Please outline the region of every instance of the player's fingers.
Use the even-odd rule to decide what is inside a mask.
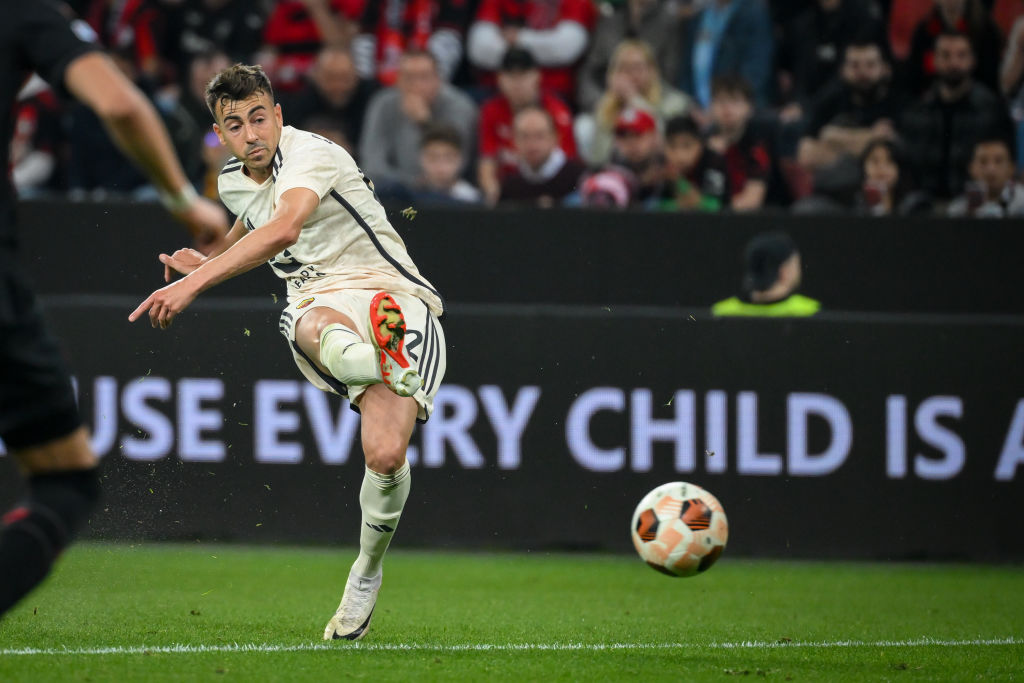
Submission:
[[[165,282],[171,282],[171,271],[169,266],[166,262],[164,265],[164,276]]]
[[[139,317],[149,309],[151,305],[151,298],[148,298],[140,304],[129,316],[129,321],[132,322],[136,321]]]

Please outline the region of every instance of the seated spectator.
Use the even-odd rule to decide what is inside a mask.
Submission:
[[[879,46],[886,43],[885,29],[874,5],[863,0],[816,0],[785,26],[778,52],[778,62],[788,86],[781,94],[784,101],[793,103],[805,111],[821,88],[832,82],[839,73],[847,47],[853,39],[870,40]]]
[[[582,116],[578,119],[576,129],[584,157],[592,164],[599,165],[609,161],[612,150],[614,128],[621,114],[629,108],[641,108],[653,113],[660,122],[691,112],[694,108],[694,103],[690,98],[667,84],[661,76],[651,48],[641,41],[629,39],[619,44],[612,56],[607,73],[607,89],[596,105],[592,119]]]
[[[802,277],[800,254],[792,240],[783,233],[763,233],[753,238],[747,245],[744,252],[745,269],[741,294],[721,301],[712,306],[712,315],[717,316],[730,316],[801,317],[812,316],[820,310],[820,302],[797,293]]]
[[[927,213],[931,208],[931,203],[926,194],[916,190],[912,170],[905,160],[901,148],[891,139],[876,139],[867,144],[861,158],[862,177],[861,188],[856,197],[854,208],[858,213],[875,216],[904,215]]]
[[[539,105],[550,113],[558,130],[560,145],[568,158],[575,158],[577,154],[572,128],[572,118],[568,107],[554,94],[542,91],[540,85],[540,72],[531,54],[520,48],[511,48],[505,56],[498,74],[499,94],[484,103],[480,111],[479,144],[480,156],[477,169],[478,182],[488,202],[492,204],[499,198],[501,179],[515,172],[519,162],[513,137],[512,126],[514,114],[526,106]]]
[[[1002,50],[1002,36],[980,0],[935,0],[934,10],[917,24],[912,37],[910,53],[906,65],[904,82],[911,93],[920,94],[926,91],[936,75],[935,59],[936,39],[940,34],[953,32],[965,35],[975,48],[975,60],[972,72],[973,78],[995,92],[999,87],[998,73]]]
[[[653,114],[641,108],[630,108],[621,113],[615,125],[615,142],[611,160],[613,165],[628,169],[636,179],[633,195],[634,201],[644,203],[656,195],[660,191],[664,174],[664,164],[662,135]]]
[[[804,137],[799,141],[798,162],[816,174],[816,186],[819,191],[824,187],[833,193],[840,191],[857,180],[856,160],[860,157],[869,141],[879,138],[896,139],[895,124],[905,106],[904,97],[890,85],[892,72],[882,47],[869,37],[853,39],[846,47],[840,77],[822,91],[811,106]]]
[[[358,20],[364,9],[366,0],[276,0],[263,30],[263,48],[260,54],[260,62],[274,84],[275,92],[285,93],[301,88],[306,74],[313,66],[321,49],[325,47],[344,48],[349,46],[358,29]]]
[[[680,51],[680,60],[677,72],[677,85],[681,90],[694,96],[701,107],[707,109],[711,103],[713,78],[725,74],[737,74],[743,76],[750,84],[753,100],[759,105],[769,104],[774,74],[772,26],[769,14],[764,0],[714,0],[684,25]]]
[[[532,105],[521,109],[516,115],[514,121],[514,136],[519,163],[516,172],[501,181],[500,202],[526,203],[544,207],[554,206],[575,190],[585,167],[581,161],[567,157],[559,144],[557,127],[549,112],[540,106]]]
[[[751,123],[754,112],[753,94],[749,83],[741,76],[725,75],[715,78],[710,112],[713,125],[713,133],[707,145],[724,158],[730,195],[729,204],[733,210],[740,212],[758,210],[764,206],[768,193],[772,172],[772,164],[768,142],[757,133]]]
[[[418,205],[467,203],[472,204],[479,203],[482,198],[480,191],[458,175],[463,163],[460,134],[454,129],[447,126],[438,126],[425,131],[421,142],[420,155],[421,174],[419,180],[412,190],[412,201]]]
[[[234,62],[250,63],[262,44],[262,36],[266,18],[263,3],[257,3],[250,0],[180,0],[180,2],[163,4],[165,15],[166,26],[161,54],[175,67],[181,79],[187,74],[189,65],[196,55],[209,53],[215,50],[223,51]]]
[[[582,111],[593,110],[604,91],[613,54],[624,40],[630,39],[647,44],[653,56],[653,61],[661,75],[667,82],[674,82],[675,69],[678,62],[678,33],[680,14],[673,3],[656,0],[627,0],[617,4],[609,4],[603,7],[601,16],[591,37],[591,43],[585,59],[578,73],[577,104]]]
[[[657,208],[672,211],[678,210],[716,212],[728,206],[728,186],[724,159],[707,147],[695,120],[690,117],[677,117],[667,122],[665,136],[665,172],[661,189],[656,199]]]
[[[441,78],[451,82],[462,61],[464,36],[471,19],[470,3],[461,0],[374,0],[367,3],[361,22],[360,32],[353,41],[353,51],[361,77],[389,86],[394,85],[397,79],[399,59],[402,53],[411,49],[428,51],[435,56]]]
[[[596,15],[592,0],[522,0],[511,2],[504,0],[481,0],[467,38],[467,55],[471,65],[482,71],[479,80],[483,87],[494,87],[494,74],[508,48],[515,46],[528,50],[541,67],[541,87],[556,94],[567,102],[572,102],[575,94],[575,66],[583,56]]]
[[[934,52],[936,80],[922,100],[905,111],[900,129],[905,141],[909,157],[919,164],[920,187],[936,199],[948,200],[961,191],[966,181],[966,171],[972,152],[969,141],[974,139],[979,131],[1011,138],[1010,125],[1005,108],[994,93],[972,79],[974,57],[971,43],[965,34],[948,32],[938,35]]]
[[[281,94],[280,100],[286,116],[297,128],[309,130],[307,122],[312,117],[333,119],[348,143],[343,146],[350,150],[360,139],[367,106],[375,89],[375,83],[359,78],[350,51],[336,47],[327,47],[321,50],[313,67],[309,71],[303,86],[298,92]]]
[[[477,124],[477,109],[469,97],[441,80],[434,55],[426,51],[408,50],[400,57],[397,85],[378,92],[369,101],[359,145],[361,167],[378,186],[390,183],[413,185],[419,176],[419,153],[422,129],[429,124],[448,124],[460,132],[466,159],[472,158],[473,138]]]
[[[967,216],[989,218],[998,218],[1024,216],[1024,186],[1014,179],[1014,163],[1010,146],[1005,139],[997,137],[985,137],[975,144],[968,171],[970,179],[966,184],[965,193],[949,204],[948,212],[950,216]]]

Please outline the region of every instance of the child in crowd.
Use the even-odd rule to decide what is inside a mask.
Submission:
[[[413,200],[422,203],[480,203],[481,195],[479,190],[458,175],[463,161],[460,135],[455,129],[449,126],[438,125],[425,131],[420,142],[420,163],[421,173],[418,185],[412,190]]]
[[[880,138],[869,142],[861,156],[862,183],[860,192],[856,195],[854,207],[858,213],[876,216],[905,215],[928,212],[931,208],[931,202],[926,194],[916,189],[909,166],[898,144],[892,140]]]
[[[665,140],[665,175],[661,191],[654,199],[655,206],[664,210],[694,210],[714,212],[728,206],[728,186],[724,160],[715,152],[707,148],[697,123],[692,117],[684,116],[671,119],[666,125]]]
[[[1014,179],[1014,162],[1010,145],[1007,140],[998,137],[982,138],[974,145],[972,157],[968,167],[969,180],[966,185],[965,193],[951,202],[948,208],[949,215],[994,218],[1024,215],[1024,187]]]
[[[711,115],[714,127],[714,132],[708,143],[709,147],[724,157],[729,185],[731,207],[738,212],[758,210],[764,206],[767,197],[772,168],[768,142],[752,130],[751,122],[754,112],[753,91],[748,81],[742,76],[727,74],[715,78],[712,83]]]

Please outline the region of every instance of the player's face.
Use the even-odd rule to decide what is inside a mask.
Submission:
[[[267,177],[280,140],[283,123],[280,105],[275,105],[267,93],[258,92],[241,101],[231,101],[217,104],[217,122],[214,129],[223,144],[227,146],[233,155],[240,159],[254,177]]]

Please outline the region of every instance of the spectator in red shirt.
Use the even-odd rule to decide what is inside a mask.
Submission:
[[[493,75],[508,48],[514,45],[528,50],[541,67],[543,88],[555,92],[567,102],[573,102],[575,90],[575,66],[586,50],[589,32],[594,24],[596,16],[593,3],[589,0],[482,0],[467,38],[467,51],[470,63],[485,72],[481,77],[481,85],[493,86]]]
[[[750,84],[744,77],[736,75],[724,75],[715,78],[712,83],[711,115],[715,131],[709,141],[709,147],[725,158],[732,209],[739,212],[757,210],[764,206],[767,196],[772,167],[768,143],[755,134],[750,124],[754,113],[754,95]]]
[[[471,18],[470,0],[375,0],[368,3],[362,17],[359,35],[353,40],[353,51],[360,74],[364,79],[375,79],[385,86],[393,86],[397,80],[399,58],[407,49],[427,50],[435,56],[442,79],[450,82],[461,64],[465,31]]]
[[[540,72],[531,54],[520,48],[510,48],[505,56],[497,77],[499,94],[484,103],[481,108],[480,121],[480,157],[478,165],[478,182],[489,204],[496,201],[500,193],[501,179],[515,172],[519,161],[513,136],[513,120],[515,113],[527,106],[538,105],[549,112],[555,124],[559,139],[559,145],[569,159],[577,157],[572,128],[572,117],[568,107],[556,96],[540,89]]]
[[[274,84],[275,91],[286,92],[301,88],[304,76],[313,65],[320,49],[325,46],[346,47],[350,45],[358,29],[358,20],[366,4],[366,0],[277,0],[265,25],[263,37],[264,48],[260,56],[261,62]]]

